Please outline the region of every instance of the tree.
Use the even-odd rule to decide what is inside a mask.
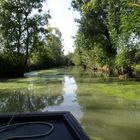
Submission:
[[[117,49],[116,62],[117,69],[121,69],[124,71],[120,73],[127,74],[128,77],[133,77],[133,70],[136,64],[137,65],[139,63],[137,58],[139,58],[137,54],[138,54],[139,50],[139,47],[140,33],[138,29],[140,25],[140,17],[139,19],[140,13],[140,8],[134,6],[137,5],[138,1],[135,1],[135,3],[131,0],[124,0],[122,1],[118,0],[114,2],[110,0],[109,3],[110,6],[109,11],[107,17],[108,28],[110,32],[110,35],[112,39],[112,41],[116,49]]]
[[[34,66],[38,69],[40,69],[54,67],[62,66],[64,63],[64,58],[63,49],[61,33],[58,28],[50,27],[47,28],[47,33],[45,39],[44,38],[44,43],[42,47],[38,46],[32,53],[30,59],[29,65]]]
[[[98,66],[98,63],[101,67],[104,65],[108,65],[109,69],[112,74],[112,69],[116,68],[119,69],[123,69],[124,73],[128,75],[128,77],[132,77],[133,68],[140,63],[138,59],[140,55],[139,41],[140,39],[140,31],[138,30],[140,26],[140,15],[139,0],[132,1],[134,0],[115,0],[117,1],[109,0],[94,0],[96,1],[90,0],[73,0],[72,3],[73,8],[77,10],[81,13],[81,19],[77,20],[79,24],[79,29],[76,36],[76,47],[76,51],[79,50],[77,54],[79,54],[81,59],[82,65],[84,60],[84,65],[88,65],[89,60],[93,62],[89,64]],[[130,57],[126,56],[130,55]]]
[[[116,51],[116,50],[113,46],[109,33],[109,31],[105,22],[107,11],[106,13],[106,9],[107,5],[105,1],[101,1],[97,0],[95,2],[91,0],[83,1],[74,0],[72,3],[72,6],[78,10],[79,10],[81,14],[81,19],[77,22],[79,22],[79,29],[77,33],[76,40],[76,47],[78,47],[83,48],[79,50],[83,50],[83,53],[79,53],[80,55],[84,54],[84,57],[80,57],[85,61],[85,64],[83,65],[87,65],[91,67],[97,67],[98,65],[102,66],[104,65],[108,65],[110,69],[110,73],[112,73],[112,59],[114,62]],[[98,50],[97,48],[98,46]]]
[[[10,64],[13,65],[13,70],[11,70],[11,73],[21,76],[22,76],[26,69],[28,61],[29,56],[34,49],[35,47],[40,46],[40,48],[44,41],[45,25],[49,24],[48,23],[48,19],[50,18],[49,13],[43,14],[42,9],[42,3],[46,0],[14,0],[6,1],[8,0],[3,0],[1,1],[0,2],[0,31],[1,41],[3,45],[0,46],[2,51],[5,55],[8,60],[6,61],[10,61]]]
[[[46,44],[47,49],[48,47],[48,54],[49,58],[51,58],[53,60],[51,65],[51,62],[50,65],[57,66],[61,66],[63,63],[63,54],[64,56],[63,52],[62,37],[62,35],[59,29],[57,28],[51,28],[50,35],[49,33],[47,39]]]

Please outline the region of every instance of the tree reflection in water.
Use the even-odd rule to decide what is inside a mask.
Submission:
[[[33,91],[25,89],[19,89],[21,90],[9,91],[0,91],[0,112],[4,113],[5,112],[33,112],[40,111],[47,106],[52,106],[61,104],[63,101],[63,97],[60,91],[60,94],[50,95],[52,94],[37,94],[33,93]]]

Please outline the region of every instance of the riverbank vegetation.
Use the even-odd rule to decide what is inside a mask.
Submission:
[[[72,0],[72,7],[76,10],[80,12],[82,18],[75,20],[78,22],[79,28],[75,37],[75,45],[76,49],[72,57],[73,63],[76,65],[80,65],[88,69],[92,72],[99,70],[110,75],[114,74],[119,75],[122,77],[129,77],[140,76],[140,33],[139,29],[140,25],[140,5],[139,1],[127,0],[118,0],[114,1],[110,0],[94,0],[96,1],[90,0],[85,1],[79,0]]]
[[[12,0],[8,1],[6,0],[2,0],[4,1],[0,1],[0,77],[19,77],[23,76],[25,71],[36,69],[41,69],[53,67],[62,66],[64,63],[63,45],[62,44],[61,32],[57,28],[51,27],[49,25],[49,20],[51,17],[49,13],[50,12],[44,12],[43,9],[43,2],[46,0],[36,0],[32,1],[26,0]],[[46,9],[46,11],[48,10],[50,9]]]
[[[139,29],[140,25],[140,5],[139,1],[127,0],[116,0],[115,2],[111,0],[94,0],[72,0],[71,5],[73,9],[78,11],[81,15],[80,19],[74,19],[78,24],[78,30],[76,36],[74,37],[75,41],[74,48],[75,46],[75,53],[64,56],[63,50],[62,37],[61,33],[58,28],[52,27],[49,24],[49,20],[51,16],[48,9],[44,13],[43,7],[43,3],[46,0],[36,0],[32,1],[26,0],[12,0],[10,1],[4,0],[0,2],[0,77],[19,77],[23,76],[25,72],[33,70],[46,69],[46,68],[59,67],[66,65],[68,66],[74,64],[77,66],[83,66],[84,69],[88,69],[92,73],[99,72],[109,76],[118,76],[121,78],[131,78],[136,77],[140,78],[140,33]]]

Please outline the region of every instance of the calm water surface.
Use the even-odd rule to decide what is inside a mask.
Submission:
[[[70,111],[79,121],[84,129],[91,139],[96,140],[139,140],[140,138],[140,86],[139,82],[124,82],[116,80],[110,81],[110,80],[94,78],[90,76],[81,74],[77,74],[69,73],[59,70],[59,72],[54,70],[53,73],[50,69],[50,71],[44,71],[32,72],[25,74],[25,78],[12,79],[0,80],[0,113],[13,112],[34,112],[39,111],[43,112],[50,111],[58,111],[63,110]],[[112,94],[113,90],[116,95]]]
[[[76,81],[75,80],[73,76],[65,76],[67,75],[63,76],[63,87],[62,91],[63,97],[63,102],[61,104],[57,105],[50,106],[46,106],[43,111],[49,110],[47,111],[60,111],[60,110],[64,111],[68,111],[72,112],[73,115],[80,120],[81,117],[82,119],[83,114],[80,106],[78,102],[77,101],[76,93],[77,87]]]

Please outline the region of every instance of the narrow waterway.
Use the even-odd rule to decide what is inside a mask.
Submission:
[[[70,111],[77,119],[86,132],[89,136],[91,140],[139,140],[140,136],[140,82],[133,80],[120,80],[116,78],[111,78],[103,77],[99,78],[77,70],[70,69],[54,69],[50,70],[38,71],[27,73],[25,74],[25,78],[9,79],[4,79],[0,80],[0,113],[19,112],[36,112],[59,111]]]

